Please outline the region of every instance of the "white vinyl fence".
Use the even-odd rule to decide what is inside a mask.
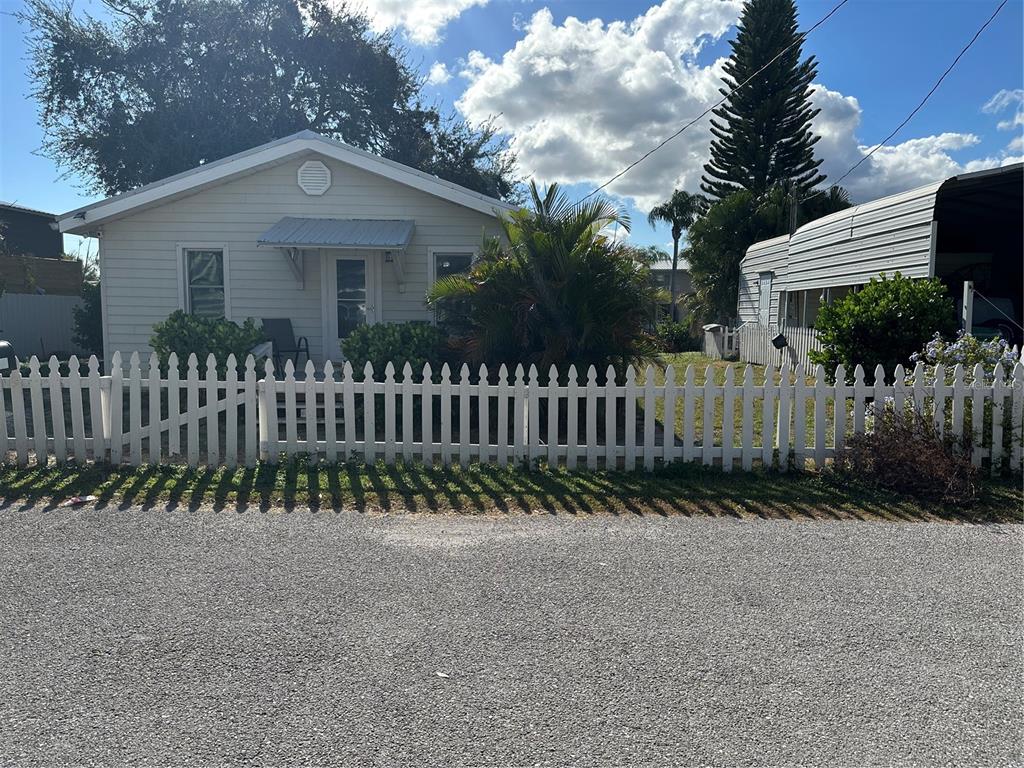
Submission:
[[[1024,424],[1024,364],[1016,363],[1011,383],[1004,383],[1001,368],[988,384],[980,365],[969,382],[958,365],[947,383],[944,370],[936,369],[934,384],[920,365],[908,380],[901,366],[887,384],[880,366],[869,386],[859,365],[850,386],[841,367],[831,385],[819,365],[812,380],[805,378],[802,367],[778,372],[770,366],[760,376],[749,366],[740,374],[728,367],[723,384],[715,384],[709,367],[705,383],[697,384],[694,368],[664,370],[664,384],[656,384],[654,368],[647,368],[641,381],[632,367],[620,381],[610,368],[601,380],[593,367],[580,377],[574,367],[539,378],[536,368],[471,372],[465,365],[454,380],[446,365],[435,382],[429,366],[417,377],[408,365],[397,377],[391,364],[377,380],[369,364],[359,377],[347,363],[338,372],[327,362],[319,372],[310,362],[298,378],[289,362],[279,379],[268,361],[261,378],[251,356],[239,372],[232,357],[221,377],[211,355],[202,374],[193,354],[182,374],[174,357],[163,373],[154,355],[143,365],[135,353],[124,370],[119,352],[113,355],[111,375],[102,377],[95,357],[83,369],[75,358],[64,371],[52,358],[45,373],[34,357],[27,372],[0,373],[0,443],[18,464],[72,461],[138,465],[186,461],[191,466],[254,466],[259,458],[274,463],[281,455],[310,454],[331,461],[355,458],[366,462],[416,459],[428,464],[517,463],[543,460],[568,467],[644,469],[679,460],[721,465],[723,469],[823,465],[851,434],[870,429],[871,410],[887,403],[934,415],[937,426],[961,437],[968,428],[974,464],[1021,469],[1021,435]]]

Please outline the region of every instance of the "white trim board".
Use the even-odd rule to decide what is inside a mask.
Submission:
[[[516,208],[503,201],[485,196],[461,186],[309,131],[302,132],[198,167],[139,188],[63,214],[59,218],[60,232],[88,235],[102,224],[143,208],[148,208],[255,171],[263,167],[282,162],[293,157],[314,153],[378,175],[479,212],[495,216]]]

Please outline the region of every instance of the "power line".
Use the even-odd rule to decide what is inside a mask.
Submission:
[[[848,170],[828,187],[820,189],[799,202],[805,202],[825,192],[830,188],[838,185],[898,133],[923,107],[962,58],[996,17],[1009,0],[1002,0],[993,13],[978,30],[938,79],[920,102],[892,132],[876,145]]]
[[[593,196],[627,173],[646,159],[724,103],[731,96],[755,78],[791,49],[799,45],[815,30],[846,4],[849,0],[842,0],[806,31],[798,35],[796,39],[745,80],[729,91],[718,101],[711,105],[702,113],[688,122],[653,148],[582,198],[581,201]]]

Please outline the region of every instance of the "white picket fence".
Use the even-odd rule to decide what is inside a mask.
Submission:
[[[446,365],[435,382],[428,365],[418,378],[407,364],[399,379],[390,363],[379,381],[368,364],[359,378],[347,363],[337,373],[329,362],[318,371],[311,362],[298,378],[290,362],[279,379],[269,361],[260,379],[252,356],[239,372],[232,357],[222,378],[211,355],[201,376],[195,355],[190,356],[183,377],[173,356],[165,374],[153,355],[144,367],[133,353],[126,372],[115,352],[110,376],[102,376],[95,357],[82,370],[78,359],[63,374],[51,358],[47,374],[32,357],[26,375],[17,370],[0,375],[0,446],[18,465],[89,461],[134,465],[185,462],[191,466],[254,466],[259,458],[275,464],[281,455],[311,454],[329,460],[419,460],[428,464],[513,463],[543,461],[568,467],[645,469],[680,460],[732,468],[823,466],[850,435],[870,428],[870,410],[888,402],[933,414],[940,429],[946,429],[947,404],[951,404],[949,428],[959,438],[969,423],[975,465],[988,461],[993,470],[1022,467],[1021,436],[1024,432],[1024,364],[1018,363],[1008,384],[997,369],[994,383],[987,383],[980,365],[970,381],[958,365],[948,385],[943,369],[936,369],[934,384],[919,365],[909,382],[901,366],[888,384],[880,366],[869,386],[859,365],[850,386],[841,367],[831,385],[820,365],[810,381],[800,367],[778,371],[769,366],[760,377],[748,365],[739,377],[729,366],[722,384],[715,384],[710,367],[700,385],[691,365],[683,373],[667,367],[663,384],[655,384],[655,369],[647,368],[641,381],[632,367],[619,382],[610,367],[602,383],[592,366],[581,379],[573,366],[563,375],[553,367],[543,381],[535,368],[500,369],[493,378],[483,365],[475,377],[465,365],[455,381]],[[1011,414],[1012,445],[1004,449],[1005,414]],[[984,429],[986,405],[992,403],[990,428]]]

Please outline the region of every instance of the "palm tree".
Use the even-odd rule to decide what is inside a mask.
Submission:
[[[452,344],[467,362],[536,364],[544,377],[553,363],[561,370],[574,363],[582,376],[593,364],[602,377],[609,363],[620,370],[628,364],[648,361],[657,349],[647,326],[659,293],[651,281],[648,267],[634,258],[631,250],[607,235],[607,227],[617,224],[628,229],[628,218],[617,208],[600,197],[574,203],[554,184],[543,193],[531,182],[532,209],[520,209],[501,218],[504,240],[490,239],[468,273],[447,276],[436,283],[428,295],[429,304],[443,313]]]
[[[707,211],[710,201],[702,194],[692,194],[682,190],[675,190],[668,200],[654,207],[649,213],[647,219],[651,227],[661,222],[670,224],[673,243],[672,265],[670,275],[671,311],[672,321],[678,321],[677,303],[678,295],[676,275],[679,255],[679,245],[683,232]]]

